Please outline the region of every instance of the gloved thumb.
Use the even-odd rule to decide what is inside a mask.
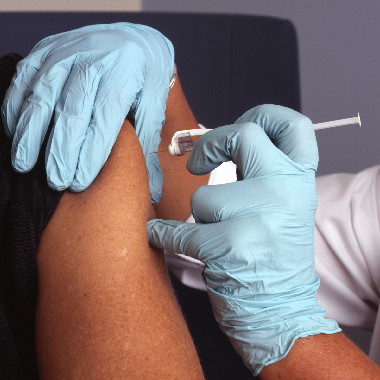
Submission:
[[[154,219],[150,221],[149,220],[147,225],[148,239],[149,243],[159,248],[161,248],[171,252],[187,255],[196,259],[201,260],[197,247],[200,241],[199,230],[202,225],[171,220]]]
[[[187,168],[190,173],[197,175],[203,175],[210,172],[224,162],[232,160],[237,166],[238,172],[243,179],[253,178],[255,177],[269,175],[283,170],[281,163],[281,157],[286,158],[281,151],[276,148],[264,131],[261,126],[251,122],[245,122],[246,123],[228,125],[217,128],[207,133],[200,138],[191,152],[187,162]]]
[[[304,167],[316,171],[318,164],[318,149],[313,125],[310,119],[300,113],[289,108],[277,105],[265,104],[252,108],[235,121],[236,124],[247,122],[252,122],[258,124],[272,140],[274,140],[277,147],[295,163],[304,165]]]

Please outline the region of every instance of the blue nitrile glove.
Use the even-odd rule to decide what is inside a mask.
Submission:
[[[314,228],[317,199],[315,177],[318,161],[318,150],[312,123],[308,118],[288,108],[272,105],[264,105],[253,108],[237,120],[235,124],[221,127],[207,133],[199,139],[189,157],[187,167],[192,174],[201,175],[208,173],[222,163],[231,159],[237,166],[240,180],[235,183],[200,187],[194,193],[191,200],[192,213],[198,224],[192,224],[175,221],[153,220],[148,223],[148,235],[150,243],[170,251],[185,254],[206,263],[203,276],[213,308],[215,318],[249,369],[256,375],[266,366],[282,359],[287,355],[296,338],[322,333],[331,334],[341,331],[336,322],[324,318],[325,309],[318,305],[316,294],[320,282],[314,268]],[[275,140],[275,147],[269,138]]]
[[[12,163],[16,171],[27,172],[34,167],[45,135],[54,111],[54,128],[49,137],[45,160],[49,187],[58,190],[69,189],[75,192],[82,191],[92,183],[107,159],[130,108],[136,120],[136,132],[143,149],[149,174],[151,201],[156,203],[160,200],[163,179],[157,154],[148,154],[157,151],[160,140],[161,129],[165,119],[165,110],[170,81],[174,70],[174,48],[170,41],[155,29],[146,26],[128,23],[89,26],[45,38],[37,44],[28,56],[17,64],[17,69],[4,100],[1,110],[6,136],[13,138],[12,153]]]

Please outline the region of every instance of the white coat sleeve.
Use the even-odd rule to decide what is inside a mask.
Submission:
[[[334,174],[317,177],[318,208],[316,216],[315,237],[315,267],[321,283],[317,293],[319,304],[326,309],[326,318],[335,319],[338,323],[346,326],[357,327],[373,331],[369,357],[379,365],[380,361],[380,319],[379,306],[380,282],[380,166],[375,166],[355,174]]]

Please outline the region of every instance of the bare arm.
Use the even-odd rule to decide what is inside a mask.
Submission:
[[[179,156],[171,156],[168,152],[158,153],[162,170],[164,175],[163,192],[160,202],[154,206],[156,217],[162,219],[184,221],[191,215],[190,200],[192,194],[199,186],[207,184],[209,175],[198,176],[194,175],[187,171],[186,166],[187,160],[189,155]],[[166,105],[166,121],[161,134],[161,141],[158,150],[167,150],[173,135],[176,131],[188,129],[195,129],[199,128],[198,124],[188,104],[180,83],[179,77],[177,77],[175,84],[170,93]]]
[[[275,363],[263,368],[260,374],[262,380],[332,380],[349,380],[353,379],[368,380],[380,379],[380,368],[374,363],[356,346],[342,333],[337,333],[331,335],[321,334],[300,338],[296,340],[288,355],[283,359]]]
[[[147,219],[155,217],[150,205],[147,171],[140,144],[129,122],[125,122],[109,158],[93,184],[83,193],[65,193],[54,215],[43,233],[37,256],[39,276],[39,293],[36,317],[36,346],[40,379],[204,379],[201,367],[190,335],[172,290],[162,252],[148,245],[146,227]]]

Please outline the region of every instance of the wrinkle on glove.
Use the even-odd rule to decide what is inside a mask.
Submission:
[[[207,133],[200,138],[189,156],[187,167],[190,172],[197,175],[206,174],[223,162],[231,160],[236,164],[240,178],[239,182],[220,185],[202,186],[195,191],[191,199],[192,213],[197,223],[193,224],[174,221],[153,220],[148,222],[148,236],[150,243],[167,250],[190,256],[205,263],[203,277],[212,305],[215,318],[249,369],[257,376],[263,367],[284,359],[297,338],[323,333],[330,334],[342,331],[334,320],[325,319],[325,309],[318,305],[316,294],[320,282],[314,268],[314,229],[317,200],[315,173],[318,163],[318,151],[312,123],[308,118],[288,108],[272,105],[265,105],[254,108],[238,119],[238,124],[223,126]]]
[[[170,80],[174,70],[174,48],[170,41],[158,31],[147,26],[129,23],[116,23],[88,26],[45,38],[36,45],[28,56],[17,64],[16,71],[1,108],[1,112],[6,136],[13,139],[12,150],[12,164],[15,170],[22,173],[29,172],[37,161],[42,143],[53,115],[54,125],[49,137],[45,158],[45,162],[49,187],[55,190],[69,189],[74,192],[83,191],[91,184],[105,163],[116,140],[124,120],[130,111],[135,120],[135,128],[145,156],[149,175],[151,201],[156,204],[160,199],[163,179],[157,154],[148,154],[158,150],[161,129],[165,119],[165,110]]]

